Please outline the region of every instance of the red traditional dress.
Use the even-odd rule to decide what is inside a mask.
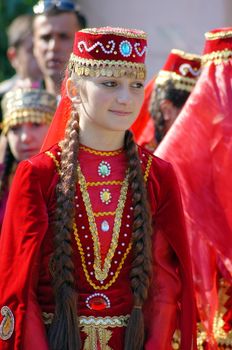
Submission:
[[[232,79],[232,27],[229,28],[219,28],[207,33],[204,52],[202,59],[204,66],[200,77],[189,99],[173,125],[157,149],[155,154],[172,163],[177,173],[182,195],[188,235],[191,250],[195,291],[199,317],[201,322],[198,341],[200,350],[232,349],[232,316],[231,312],[232,298],[232,203],[231,199],[232,187],[231,175],[232,169]]]
[[[76,269],[75,275],[78,293],[78,311],[83,349],[119,350],[124,348],[124,335],[133,304],[133,297],[129,279],[132,257],[131,230],[133,219],[133,207],[127,175],[127,163],[124,151],[102,152],[81,146],[78,157],[78,174],[79,182],[76,187],[75,206],[75,219],[73,223],[73,257]],[[21,163],[17,169],[9,199],[0,244],[0,305],[2,315],[0,321],[0,350],[29,350],[33,349],[48,350],[46,330],[53,317],[54,305],[49,263],[53,248],[53,238],[52,225],[56,203],[55,188],[59,177],[60,157],[60,146],[54,146],[49,150]],[[194,332],[194,311],[189,254],[187,245],[179,190],[175,175],[170,164],[163,161],[139,147],[139,154],[150,201],[154,231],[153,238],[153,277],[148,299],[144,306],[146,339],[144,349],[149,350],[171,350],[171,340],[178,322],[182,331],[182,350],[190,350]],[[178,309],[180,316],[177,320]]]

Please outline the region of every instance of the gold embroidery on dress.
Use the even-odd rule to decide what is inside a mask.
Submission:
[[[88,336],[85,340],[83,350],[93,350],[98,349],[98,343],[99,345],[101,350],[113,350],[108,344],[109,341],[112,335],[112,331],[102,328],[95,327],[91,326],[83,326],[82,331]]]
[[[110,181],[104,181],[90,182],[86,182],[87,187],[93,186],[112,185],[122,185],[123,181],[119,180],[114,180]]]
[[[80,148],[80,149],[92,154],[103,156],[114,156],[118,155],[122,153],[123,149],[121,149],[113,151],[98,151],[90,148],[86,146],[81,145]]]
[[[120,231],[123,212],[125,205],[129,183],[128,182],[128,171],[127,173],[121,189],[117,208],[116,209],[114,224],[111,243],[102,267],[101,255],[100,250],[100,246],[98,238],[97,227],[94,217],[93,211],[84,176],[81,171],[79,163],[77,169],[80,187],[84,203],[88,218],[90,231],[91,233],[94,246],[94,268],[95,278],[99,281],[104,281],[108,276],[109,271],[111,267],[112,260],[116,249],[118,245],[119,235]]]
[[[58,161],[53,153],[49,151],[46,151],[45,154],[49,156],[54,162],[58,173],[59,173],[60,176],[61,174],[60,165]]]
[[[112,331],[107,328],[125,327],[127,326],[130,315],[122,315],[120,316],[114,316],[112,317],[108,316],[104,317],[82,316],[79,317],[79,324],[80,328],[87,336],[87,337],[84,343],[84,350],[91,350],[98,349],[97,345],[100,345],[101,350],[113,350],[108,344],[109,341],[112,335]],[[49,313],[43,312],[42,315],[43,321],[45,325],[51,324],[53,319],[54,315],[53,313]]]
[[[119,275],[125,261],[132,247],[132,243],[130,242],[119,264],[117,269],[112,278],[109,282],[104,285],[99,285],[99,286],[94,283],[91,278],[88,271],[85,259],[85,256],[83,248],[79,237],[77,227],[75,221],[73,224],[73,229],[75,238],[81,258],[82,266],[86,279],[91,286],[96,290],[107,290],[117,279]]]
[[[232,348],[232,330],[225,332],[223,328],[225,323],[223,319],[224,314],[227,310],[224,306],[229,297],[228,298],[227,291],[229,287],[230,289],[230,284],[223,279],[220,280],[220,284],[218,292],[219,305],[219,309],[214,318],[213,327],[213,332],[214,338],[216,342],[220,349],[228,349],[228,350]],[[207,334],[203,327],[201,323],[198,323],[197,338],[197,350],[204,350],[207,343]],[[173,341],[173,349],[180,349],[180,333],[175,333]]]
[[[129,315],[124,316],[104,317],[98,317],[88,316],[90,317],[81,316],[79,320],[81,331],[85,332],[87,336],[84,345],[84,350],[89,350],[98,349],[97,345],[99,344],[101,350],[113,350],[108,344],[109,341],[112,335],[112,331],[107,328],[126,327],[129,319]]]
[[[8,306],[3,306],[1,309],[1,314],[3,317],[3,318],[0,324],[0,339],[4,340],[8,340],[12,335],[14,331],[14,316],[11,310]]]
[[[150,169],[152,162],[152,157],[153,156],[149,155],[148,161],[145,171],[144,176],[144,180],[146,184],[148,177],[150,170]]]

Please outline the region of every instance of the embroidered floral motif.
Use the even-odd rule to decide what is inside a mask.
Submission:
[[[14,320],[14,316],[12,312],[8,306],[3,306],[1,309],[1,314],[3,317],[3,318],[0,324],[0,339],[4,340],[8,340],[12,335],[14,331],[14,325],[15,321]]]

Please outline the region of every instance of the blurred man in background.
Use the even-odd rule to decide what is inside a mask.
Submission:
[[[86,19],[79,11],[79,7],[76,2],[71,0],[59,1],[54,1],[40,1],[33,8],[35,15],[33,26],[34,42],[34,54],[38,62],[40,68],[43,74],[43,83],[46,90],[58,96],[60,93],[60,87],[63,74],[65,69],[65,65],[69,58],[72,48],[74,33],[82,28],[86,27]]]

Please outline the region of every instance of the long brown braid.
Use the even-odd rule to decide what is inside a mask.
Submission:
[[[150,283],[152,267],[151,238],[152,233],[150,208],[148,207],[147,195],[136,144],[134,142],[132,133],[127,130],[125,137],[125,149],[129,166],[129,181],[132,191],[132,198],[134,210],[134,219],[132,236],[133,248],[133,257],[132,268],[130,273],[131,287],[134,299],[134,305],[126,331],[125,343],[124,350],[140,350],[143,348],[144,340],[144,321],[142,307],[147,297]]]
[[[54,318],[49,331],[49,341],[52,350],[77,350],[81,349],[81,345],[80,334],[78,325],[77,306],[77,295],[74,274],[74,264],[72,260],[72,255],[73,251],[71,241],[73,217],[74,217],[74,201],[77,179],[77,159],[79,148],[79,117],[77,112],[72,111],[65,133],[65,137],[61,145],[62,150],[61,161],[61,176],[56,188],[57,202],[56,215],[54,225],[55,238],[54,245],[54,253],[51,260],[51,271],[53,278],[53,286],[55,298],[55,307]]]

